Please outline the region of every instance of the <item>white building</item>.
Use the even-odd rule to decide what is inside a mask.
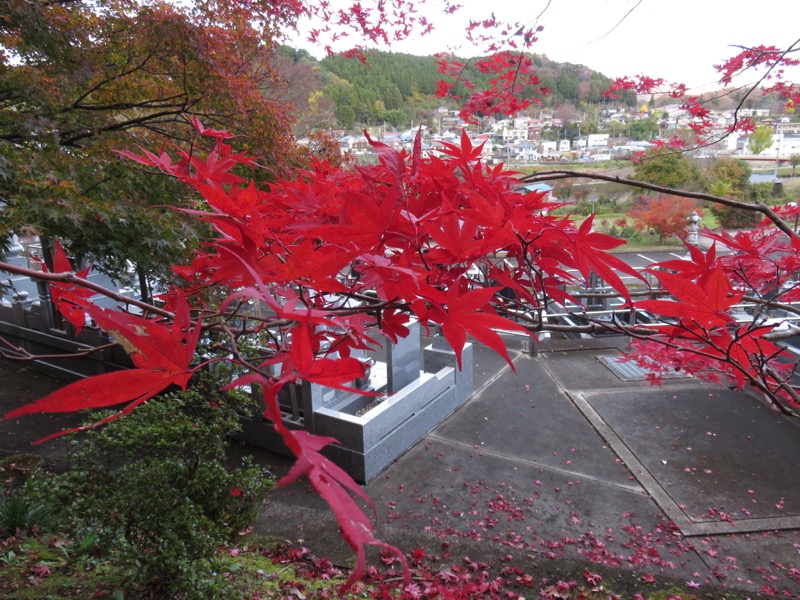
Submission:
[[[536,162],[542,157],[534,144],[528,141],[517,141],[517,142],[506,147],[509,158],[517,162]]]
[[[527,130],[529,126],[530,119],[526,117],[519,117],[514,119],[513,125],[514,129],[523,129]]]
[[[737,110],[737,114],[741,117],[767,117],[770,115],[770,111],[767,109],[758,109],[746,108],[742,107]]]
[[[502,132],[505,128],[511,128],[511,121],[508,119],[503,119],[495,121],[491,124],[491,128],[493,132],[498,133]]]
[[[556,154],[558,151],[558,146],[559,142],[557,141],[544,140],[539,143],[539,149],[540,153],[544,155],[549,154]]]
[[[587,144],[588,148],[607,148],[609,145],[610,134],[606,133],[602,133],[600,134],[590,134],[587,136]]]
[[[791,134],[800,134],[800,122],[782,121],[776,124],[776,133]]]
[[[519,140],[528,140],[528,131],[527,127],[523,128],[504,128],[502,131],[502,139],[504,143]]]

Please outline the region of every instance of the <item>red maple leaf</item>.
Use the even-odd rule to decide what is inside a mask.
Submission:
[[[235,135],[227,131],[210,128],[206,128],[194,114],[191,119],[192,124],[200,135],[221,139],[229,139],[235,137]]]
[[[76,334],[80,332],[85,323],[85,306],[90,298],[94,295],[93,291],[76,284],[60,282],[50,282],[50,288],[52,299],[60,313],[71,323],[76,330]],[[56,241],[53,261],[54,273],[72,273],[73,271],[70,261],[60,243]],[[92,266],[90,266],[74,274],[80,278],[85,280],[88,276]],[[47,266],[42,262],[42,272],[48,272]]]
[[[464,219],[452,213],[441,217],[435,223],[429,222],[424,224],[425,229],[432,239],[440,247],[433,247],[428,256],[434,261],[468,262],[475,258],[485,254],[488,241],[478,236],[479,223],[473,219]]]
[[[630,299],[627,287],[617,274],[618,271],[641,280],[644,278],[636,270],[608,251],[626,242],[607,235],[592,231],[594,215],[583,221],[577,231],[565,230],[563,225],[546,229],[538,242],[549,255],[564,264],[578,269],[584,279],[588,281],[593,271],[607,284],[625,298]]]
[[[286,382],[269,380],[257,373],[251,373],[234,382],[229,387],[250,383],[261,383],[265,407],[265,416],[272,421],[275,430],[282,438],[287,448],[298,458],[289,472],[277,482],[279,486],[286,486],[305,474],[317,492],[330,506],[340,527],[342,538],[357,555],[356,567],[342,588],[346,589],[363,576],[365,570],[367,546],[378,546],[396,555],[404,569],[404,583],[409,583],[410,574],[405,557],[399,549],[377,539],[374,535],[374,525],[354,498],[359,498],[368,504],[375,515],[375,507],[367,495],[348,473],[320,453],[325,446],[338,441],[333,438],[287,428],[283,421],[281,410],[277,399],[279,390]]]
[[[333,438],[317,436],[304,431],[290,430],[283,428],[283,438],[287,445],[298,458],[291,470],[277,484],[282,486],[289,484],[304,474],[318,493],[331,507],[339,525],[342,537],[357,555],[356,566],[342,589],[346,589],[363,576],[366,563],[365,546],[378,546],[396,555],[404,567],[404,580],[408,584],[409,572],[404,555],[400,550],[374,537],[373,524],[353,498],[352,494],[368,503],[374,512],[374,506],[368,496],[344,470],[318,452],[325,446],[337,441]]]
[[[460,295],[457,286],[452,286],[447,293],[447,308],[435,307],[430,310],[429,317],[433,320],[441,323],[443,334],[455,352],[459,369],[462,367],[462,353],[468,334],[500,354],[513,369],[513,364],[509,356],[504,342],[496,330],[514,331],[527,334],[527,330],[518,324],[494,313],[478,311],[489,307],[489,302],[502,287],[493,287],[477,289]]]
[[[319,348],[319,343],[311,334],[311,328],[308,322],[301,322],[291,330],[291,340],[288,357],[284,364],[284,368],[281,381],[291,381],[300,379],[331,387],[343,389],[352,389],[342,384],[350,382],[364,375],[366,365],[357,359],[351,357],[335,358],[322,358],[317,355]]]
[[[716,243],[712,244],[706,253],[684,240],[684,245],[688,248],[690,260],[678,259],[660,262],[648,269],[655,272],[660,272],[664,270],[674,271],[685,278],[693,280],[700,278],[704,278],[715,271],[717,258],[716,251]]]
[[[676,300],[646,300],[635,303],[637,307],[659,315],[680,319],[680,324],[690,330],[703,329],[711,329],[734,321],[728,311],[744,296],[743,292],[734,293],[721,265],[717,265],[715,269],[698,284],[683,276],[660,271],[656,275],[664,288],[673,296]]]
[[[402,154],[392,147],[384,143],[376,141],[371,138],[365,129],[364,134],[368,142],[377,154],[380,161],[394,177],[399,184],[406,172],[406,167],[404,158]]]
[[[462,129],[460,143],[459,145],[441,141],[439,143],[441,147],[437,149],[443,154],[459,160],[464,165],[469,165],[481,159],[484,146],[483,143],[477,146],[473,146],[472,141],[464,128]]]
[[[337,246],[316,244],[309,238],[297,244],[293,245],[288,253],[271,252],[258,262],[258,267],[274,281],[281,284],[301,282],[312,282],[317,288],[332,292],[337,291],[344,291],[344,286],[336,280],[336,276],[352,259],[351,255]]]
[[[51,568],[48,564],[40,563],[35,565],[32,569],[33,574],[38,577],[42,577],[42,578],[51,576],[52,572]]]
[[[389,309],[381,312],[379,323],[382,334],[388,338],[391,343],[396,344],[400,338],[404,338],[408,336],[410,331],[406,325],[410,322],[410,318],[406,313],[400,312],[394,309]]]
[[[440,79],[437,83],[435,94],[439,97],[445,97],[455,88],[455,84],[450,83]]]
[[[188,306],[182,296],[176,303],[176,312],[171,326],[131,314],[107,310],[90,305],[85,308],[90,316],[127,350],[137,368],[133,369],[103,374],[74,382],[37,401],[14,410],[3,416],[7,420],[30,414],[45,412],[72,412],[87,409],[103,408],[127,402],[127,406],[119,412],[88,426],[73,428],[46,437],[34,443],[41,443],[65,434],[99,426],[130,412],[137,406],[151,398],[171,385],[179,385],[184,390],[194,370],[189,367],[200,333],[199,324],[192,329]]]
[[[647,372],[646,376],[646,380],[650,383],[651,387],[656,386],[660,388],[662,385],[663,380],[660,374],[652,372]]]

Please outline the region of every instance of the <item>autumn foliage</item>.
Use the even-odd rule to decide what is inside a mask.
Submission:
[[[633,219],[637,229],[644,230],[652,229],[658,235],[661,241],[676,234],[685,232],[688,224],[688,219],[697,208],[697,203],[691,199],[672,196],[660,196],[640,197],[626,214]]]
[[[69,238],[71,256],[100,264],[119,278],[130,260],[142,275],[160,275],[174,262],[182,261],[204,231],[164,207],[180,205],[186,198],[183,188],[164,178],[154,178],[115,156],[111,150],[136,145],[157,148],[170,141],[187,142],[195,135],[190,116],[200,117],[207,126],[223,127],[242,136],[241,145],[271,169],[260,173],[265,177],[305,163],[304,153],[290,134],[295,110],[281,93],[285,84],[274,65],[275,40],[295,19],[285,3],[226,0],[169,3],[122,0],[35,2],[12,0],[0,6],[0,69],[2,73],[2,103],[0,107],[0,195],[3,201],[0,238],[32,228],[42,237]]]
[[[796,236],[789,237],[768,220],[755,230],[735,234],[703,232],[714,243],[706,254],[688,244],[689,260],[674,260],[654,265],[651,269],[671,298],[639,301],[637,306],[660,315],[666,324],[657,335],[636,340],[631,344],[639,362],[662,374],[676,368],[712,382],[743,388],[748,385],[760,392],[779,410],[798,416],[800,407],[796,384],[792,382],[797,360],[779,341],[798,333],[793,321],[798,311],[791,303],[796,301],[798,294],[796,281],[800,245]],[[777,309],[785,317],[769,319],[770,314]],[[717,255],[717,246],[726,249],[725,254]],[[744,311],[745,302],[751,306],[750,313]]]
[[[413,317],[426,327],[438,325],[460,360],[468,334],[509,359],[497,329],[526,332],[522,326],[503,317],[506,307],[497,294],[504,287],[512,289],[519,301],[541,313],[547,298],[568,299],[564,286],[580,281],[566,270],[574,269],[585,279],[595,270],[622,294],[627,293],[616,271],[635,272],[607,251],[623,242],[592,231],[589,220],[577,228],[566,218],[549,215],[543,194],[520,192],[511,173],[486,167],[465,134],[460,146],[444,144],[439,157],[423,157],[419,138],[410,156],[370,139],[381,163],[348,171],[319,162],[293,179],[262,188],[234,173],[240,165],[254,166],[251,158],[234,152],[227,133],[196,124],[200,136],[214,145],[204,156],[198,148],[169,154],[122,152],[128,158],[177,178],[198,192],[207,207],[188,212],[211,226],[216,233],[190,265],[174,267],[187,284],[161,297],[165,308],[138,315],[94,307],[71,274],[54,286],[57,306],[77,328],[88,317],[127,349],[136,368],[76,382],[30,405],[6,414],[7,420],[36,412],[60,412],[125,404],[122,410],[102,422],[112,421],[174,384],[185,387],[193,372],[209,362],[230,361],[240,374],[230,386],[260,384],[266,415],[298,460],[283,483],[305,475],[335,511],[345,539],[360,556],[354,579],[363,571],[365,545],[383,545],[373,537],[371,523],[352,498],[363,494],[348,475],[319,452],[332,440],[285,427],[277,397],[282,386],[301,380],[347,389],[364,372],[365,365],[353,355],[354,351],[374,349],[408,334],[407,326]],[[214,338],[217,356],[200,361],[192,355],[203,335]],[[472,266],[477,266],[495,285],[470,279]],[[58,270],[71,271],[62,249],[57,250]],[[258,345],[254,354],[241,349],[244,338]],[[495,257],[502,253],[514,262],[497,263]]]
[[[5,415],[6,420],[38,412],[56,412],[125,405],[99,424],[118,418],[172,385],[185,387],[195,370],[222,361],[233,366],[231,387],[257,384],[262,392],[266,416],[298,460],[282,484],[305,475],[334,511],[345,539],[359,556],[351,582],[364,573],[366,545],[379,545],[403,560],[403,554],[374,537],[371,521],[355,500],[368,500],[350,477],[320,452],[332,440],[286,427],[277,395],[283,386],[302,380],[347,390],[366,370],[355,351],[372,350],[406,336],[411,319],[439,328],[459,359],[468,335],[510,360],[498,330],[525,333],[550,328],[546,309],[553,303],[580,307],[579,293],[594,272],[631,306],[657,317],[657,325],[625,327],[624,332],[635,338],[633,358],[651,367],[653,381],[670,367],[739,387],[751,385],[788,413],[798,409],[797,394],[790,379],[794,365],[760,317],[777,302],[788,303],[798,295],[795,286],[783,286],[800,268],[800,244],[777,213],[761,207],[772,219],[756,230],[735,235],[704,233],[715,242],[706,253],[689,245],[690,260],[674,260],[651,267],[660,284],[647,299],[632,298],[619,274],[645,279],[610,251],[624,242],[592,231],[592,217],[579,224],[551,213],[557,205],[519,187],[514,173],[486,166],[465,134],[460,145],[443,144],[438,154],[423,156],[419,139],[409,154],[370,140],[380,163],[347,170],[318,161],[295,177],[262,187],[236,173],[240,167],[257,168],[250,157],[233,151],[228,133],[195,123],[200,138],[190,150],[121,152],[124,157],[177,178],[203,197],[203,208],[179,209],[208,224],[215,233],[190,264],[173,267],[186,283],[162,296],[160,308],[137,303],[143,314],[97,308],[90,301],[86,281],[73,274],[64,250],[56,250],[56,272],[38,275],[53,282],[55,305],[77,329],[89,320],[106,331],[129,352],[135,368],[70,384],[49,396]],[[734,306],[745,300],[755,303],[756,316],[742,323],[733,316]],[[512,310],[524,308],[523,324],[507,319]],[[207,341],[202,359],[195,353],[201,340]],[[717,246],[733,251],[718,255]]]
[[[160,171],[187,185],[203,203],[175,202],[176,210],[208,226],[213,233],[189,263],[172,268],[183,282],[161,297],[158,307],[132,302],[141,313],[99,308],[91,303],[84,271],[74,274],[65,250],[57,247],[53,272],[41,274],[2,263],[2,269],[50,280],[56,307],[77,330],[89,322],[107,331],[130,355],[134,368],[77,382],[4,416],[9,420],[30,414],[122,406],[96,426],[120,417],[172,386],[185,387],[197,369],[227,362],[235,375],[229,386],[255,386],[262,391],[266,417],[298,460],[282,484],[305,475],[334,511],[344,538],[359,557],[350,582],[364,574],[366,546],[376,545],[404,560],[403,554],[374,537],[372,523],[355,499],[368,500],[352,479],[320,452],[331,440],[286,427],[277,395],[283,387],[302,380],[347,390],[366,370],[356,351],[372,350],[406,336],[411,319],[440,330],[459,358],[469,335],[510,361],[500,331],[535,332],[552,327],[546,315],[552,303],[581,307],[578,293],[595,273],[631,308],[651,313],[656,324],[624,326],[584,315],[592,327],[609,327],[635,338],[631,357],[651,369],[653,381],[671,368],[740,388],[751,386],[783,412],[798,414],[800,398],[792,378],[796,360],[778,343],[795,330],[775,328],[767,319],[779,308],[787,322],[798,315],[800,240],[789,225],[797,215],[707,195],[703,199],[761,213],[766,220],[748,233],[703,233],[714,244],[705,252],[688,245],[689,259],[668,261],[648,268],[659,287],[646,287],[645,279],[611,252],[624,242],[592,230],[592,217],[579,224],[556,214],[542,193],[521,190],[514,173],[485,165],[468,137],[424,156],[419,138],[409,154],[369,139],[379,163],[346,170],[318,160],[294,174],[281,170],[288,113],[273,104],[254,81],[267,85],[275,80],[265,57],[275,33],[308,12],[322,16],[328,30],[312,32],[314,39],[351,33],[383,43],[424,30],[431,24],[404,2],[331,9],[327,2],[197,2],[186,14],[171,5],[109,1],[97,4],[119,18],[103,21],[103,10],[77,12],[84,3],[11,3],[0,41],[23,59],[22,67],[8,70],[27,93],[2,124],[2,139],[24,146],[39,162],[19,159],[20,169],[53,168],[54,199],[76,190],[51,163],[76,155],[97,134],[139,133],[148,149],[185,136],[191,123],[199,140],[168,151],[141,149],[120,152],[139,167]],[[491,52],[473,66],[490,76],[488,89],[472,89],[464,104],[464,117],[514,113],[547,94],[524,52],[535,42],[538,26],[497,22],[493,17],[471,23],[466,35]],[[789,106],[799,101],[798,88],[782,80],[781,68],[798,64],[791,51],[761,46],[746,49],[718,67],[723,85],[744,69],[763,68],[771,78],[768,89],[784,96]],[[692,116],[697,145],[711,144],[709,110],[683,87],[645,76],[616,80],[613,92],[666,93],[681,99]],[[231,146],[232,134],[221,129],[227,119],[242,131],[255,120],[265,164]],[[455,81],[470,89],[463,64],[442,56],[440,95],[452,94]],[[134,35],[127,8],[140,10],[153,35]],[[62,69],[45,77],[34,68],[44,48]],[[181,55],[164,51],[161,32],[190,45]],[[647,297],[631,295],[619,274],[639,280]],[[55,43],[35,37],[52,29],[71,43]],[[77,51],[100,43],[108,60],[95,62],[93,52]],[[729,131],[753,131],[753,121],[739,118]],[[25,126],[28,116],[33,124],[61,122],[49,132]],[[54,152],[41,156],[42,140],[56,140]],[[185,115],[202,109],[208,127]],[[18,196],[26,199],[28,179],[21,178]],[[751,308],[744,320],[736,307],[745,301]],[[682,148],[686,140],[676,138],[662,144]],[[105,168],[109,145],[103,143],[100,153]],[[90,218],[111,222],[95,209]],[[30,224],[30,214],[21,213],[20,224]],[[357,47],[347,55],[364,59]]]

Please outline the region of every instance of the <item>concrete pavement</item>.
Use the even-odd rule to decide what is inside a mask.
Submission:
[[[626,570],[635,579],[651,575],[710,587],[723,596],[725,588],[800,597],[800,424],[769,411],[752,396],[683,377],[665,381],[662,388],[651,388],[646,380],[625,379],[604,360],[620,357],[620,337],[549,344],[536,358],[514,351],[514,373],[486,348],[476,348],[476,395],[366,487],[379,512],[378,536],[407,550],[421,546],[438,553],[446,541],[450,556],[466,556],[498,565],[500,557],[515,556],[517,561],[534,561],[551,570],[578,563]],[[335,524],[308,486],[297,484],[276,493],[259,520],[259,528],[305,544],[315,552],[343,561],[351,556],[337,536]]]
[[[617,365],[623,339],[612,338],[548,343],[537,357],[530,357],[510,339],[515,373],[492,351],[478,346],[475,353],[476,394],[464,405],[365,487],[378,511],[378,536],[408,551],[423,546],[432,554],[447,550],[456,560],[465,555],[497,565],[512,556],[517,566],[535,563],[552,571],[562,565],[587,564],[596,569],[619,568],[646,590],[649,575],[712,587],[723,597],[725,588],[800,598],[800,424],[768,410],[753,396],[681,377],[665,381],[662,388],[652,388],[635,373]],[[316,553],[344,563],[353,557],[341,541],[329,511],[304,482],[274,492],[262,512],[256,530],[303,543]],[[0,362],[0,407],[4,411],[37,397],[55,384],[43,377]],[[28,441],[67,424],[68,417],[32,417],[2,424],[1,450],[29,451]],[[256,457],[280,475],[290,464],[283,458],[256,451]],[[56,440],[33,450],[56,457],[61,445]]]

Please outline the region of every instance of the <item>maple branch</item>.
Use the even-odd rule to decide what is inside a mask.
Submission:
[[[34,354],[24,348],[15,346],[0,336],[0,341],[9,348],[7,349],[0,349],[0,358],[20,362],[26,362],[40,360],[46,360],[78,358],[84,357],[99,351],[114,347],[120,345],[116,342],[112,342],[96,346],[90,347],[84,350],[69,353],[47,354]]]
[[[126,61],[126,64],[120,71],[113,75],[99,80],[93,85],[89,87],[82,93],[68,106],[64,108],[61,112],[66,112],[75,108],[84,108],[81,104],[81,102],[113,81],[122,79],[139,71],[144,69],[145,65],[156,55],[155,48],[151,52],[147,53],[139,63],[128,68],[125,68],[132,64],[131,56],[129,55]]]
[[[63,132],[62,146],[74,146],[81,140],[93,137],[102,133],[116,131],[122,131],[144,125],[152,122],[161,120],[165,117],[176,117],[191,112],[191,108],[202,100],[199,98],[192,101],[188,101],[180,106],[176,105],[173,110],[166,110],[141,116],[123,121],[116,122],[106,125],[85,130],[81,132]]]
[[[600,37],[589,43],[591,43],[603,40],[620,26],[630,15],[634,11],[639,7],[644,0],[638,0],[638,2],[626,12],[626,13],[613,27]]]
[[[787,48],[779,53],[772,51],[740,45],[731,45],[731,47],[738,48],[745,51],[756,51],[761,57],[768,55],[779,54],[778,58],[773,59],[772,64],[765,73],[765,75],[760,78],[756,86],[764,80],[780,63],[787,55],[798,51],[798,45],[800,45],[800,39],[798,39]],[[747,70],[758,68],[759,60],[752,60],[747,66],[739,70],[734,74],[740,74]]]
[[[689,344],[678,344],[671,339],[661,338],[655,341],[660,345],[707,359],[715,363],[726,363],[732,366],[746,379],[748,383],[767,397],[771,406],[775,406],[779,411],[788,416],[800,417],[800,413],[785,404],[776,391],[758,377],[753,374],[730,355],[731,344],[726,348],[722,348],[707,335],[701,336],[699,331],[683,327],[683,330],[693,336],[696,342],[717,351],[717,355],[710,353],[706,349]],[[651,335],[644,335],[632,328],[627,334],[636,339],[647,342]],[[781,382],[779,378],[773,378],[776,382]],[[772,368],[765,365],[767,371]],[[783,386],[779,383],[779,387],[783,390]],[[720,358],[722,354],[726,359]],[[758,370],[764,371],[765,367]],[[707,333],[704,329],[701,333]]]
[[[186,99],[188,95],[185,91],[168,97],[148,99],[135,102],[118,102],[110,104],[73,104],[74,108],[87,111],[119,111],[137,109],[170,108],[173,107],[181,107],[186,105]]]
[[[149,312],[170,319],[174,319],[174,314],[170,312],[154,306],[109,290],[103,286],[79,277],[72,273],[48,273],[14,265],[0,261],[0,270],[31,278],[38,281],[71,283],[93,291],[119,302],[137,307],[144,311]]]
[[[722,139],[734,131],[739,122],[739,112],[744,105],[745,101],[770,75],[774,69],[778,66],[780,60],[776,60],[755,83],[750,86],[750,87],[740,100],[733,113],[734,121],[730,128],[730,132],[720,139]],[[784,57],[790,53],[796,51],[796,46],[800,43],[799,39],[781,53],[780,58]],[[755,64],[750,64],[739,73],[751,68],[755,68]],[[753,48],[745,48],[741,46],[733,46],[738,48],[753,50]],[[762,51],[762,55],[766,53]]]
[[[246,358],[240,350],[237,340],[239,336],[234,334],[234,331],[228,327],[226,323],[222,323],[220,327],[227,334],[230,345],[229,350],[239,364],[244,367],[269,379],[272,379],[272,377],[250,362],[250,360]],[[228,360],[224,357],[207,361],[208,364],[215,360]]]
[[[766,374],[776,381],[780,389],[786,392],[799,407],[800,405],[800,393],[798,393],[797,388],[789,383],[787,377],[780,377],[778,373],[776,373],[772,367],[766,365],[765,370]],[[800,411],[786,405],[782,402],[779,401],[774,404],[785,414],[795,417],[800,417]]]
[[[767,396],[771,406],[775,407],[785,415],[795,417],[800,417],[800,413],[785,404],[778,393],[770,387],[768,378],[772,379],[778,384],[778,388],[790,393],[795,401],[799,398],[795,390],[786,384],[786,380],[780,377],[769,364],[770,359],[780,354],[783,350],[779,350],[768,358],[760,354],[748,354],[747,358],[751,360],[751,365],[758,376],[754,374],[731,355],[731,351],[735,344],[739,344],[744,337],[750,335],[749,331],[743,334],[737,333],[725,350],[726,362],[731,365],[745,375],[751,384]],[[719,350],[719,345],[715,344],[708,338],[705,343]]]

